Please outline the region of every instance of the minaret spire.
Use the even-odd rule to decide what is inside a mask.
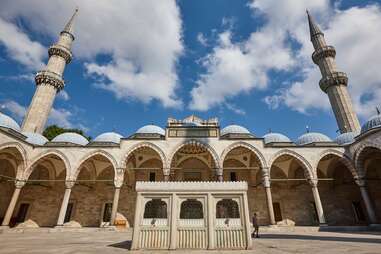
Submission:
[[[77,15],[77,14],[79,10],[79,8],[77,7],[74,12],[72,16],[69,20],[67,24],[65,26],[62,32],[60,33],[67,33],[73,36],[74,39],[74,20]]]
[[[307,9],[307,15],[309,24],[311,40],[315,50],[312,55],[312,59],[315,64],[319,66],[322,77],[319,83],[321,89],[328,95],[339,129],[341,133],[350,132],[356,132],[360,130],[360,125],[357,116],[354,111],[351,99],[347,89],[348,79],[346,73],[338,71],[335,60],[336,52],[335,48],[331,46],[328,46],[325,40],[324,35]]]
[[[73,41],[74,41],[73,28],[74,19],[78,12],[78,8],[77,8],[62,32],[61,32],[57,43],[51,46],[48,51],[49,55],[49,60],[45,69],[36,73],[36,77],[35,75],[36,90],[23,122],[22,131],[31,132],[42,133],[43,131],[57,93],[64,88],[65,84],[63,79],[63,75],[66,65],[70,63],[72,58],[71,46]]]

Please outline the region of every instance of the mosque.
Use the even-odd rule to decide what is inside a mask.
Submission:
[[[355,112],[347,89],[348,79],[346,74],[338,70],[335,61],[335,48],[327,44],[323,34],[309,13],[308,18],[311,40],[315,50],[312,55],[312,61],[319,67],[322,77],[319,83],[320,87],[328,96],[341,134],[333,140],[321,133],[307,132],[294,141],[279,133],[268,133],[261,138],[240,125],[220,126],[217,118],[205,119],[192,115],[184,119],[169,118],[165,128],[154,125],[140,127],[132,136],[126,137],[114,132],[103,133],[90,141],[78,134],[69,132],[57,136],[49,142],[42,134],[56,95],[65,87],[63,75],[66,66],[72,59],[71,49],[74,38],[73,28],[76,11],[60,34],[58,42],[49,48],[49,60],[45,69],[35,75],[36,90],[21,127],[10,117],[0,112],[0,221],[2,229],[17,228],[57,227],[61,228],[92,227],[109,227],[126,228],[134,226],[137,181],[158,182],[171,186],[176,182],[187,182],[208,183],[223,182],[227,184],[247,182],[248,214],[257,213],[259,224],[285,226],[350,226],[373,225],[380,223],[381,215],[381,116],[379,112],[361,126]],[[188,209],[179,213],[185,216],[203,216],[188,213],[201,205],[190,199],[181,209]],[[163,202],[154,202],[145,207],[144,216],[164,216],[165,212],[153,215],[149,209],[160,207]],[[234,217],[234,202],[226,202],[231,212]]]

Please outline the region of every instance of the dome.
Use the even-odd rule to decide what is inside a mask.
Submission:
[[[113,132],[108,132],[101,134],[94,139],[94,142],[110,142],[119,144],[120,143],[120,139],[124,137],[123,136],[117,133]]]
[[[311,133],[307,133],[300,136],[295,143],[298,145],[303,145],[320,142],[332,142],[332,140],[330,138],[323,134],[314,132],[309,132]]]
[[[162,128],[158,126],[154,125],[146,125],[140,128],[135,132],[138,134],[157,134],[165,136],[165,130]]]
[[[244,127],[237,125],[229,125],[225,127],[220,131],[220,135],[223,136],[227,134],[250,134],[250,131],[248,130]]]
[[[282,134],[278,133],[269,133],[263,136],[265,144],[277,142],[291,142],[291,140],[286,136]]]
[[[335,142],[339,144],[340,145],[346,145],[354,142],[355,141],[355,137],[360,133],[356,132],[348,132],[346,133],[340,134],[340,135],[336,137]]]
[[[4,127],[7,128],[12,129],[19,132],[21,131],[21,129],[17,122],[15,120],[8,116],[0,112],[0,127]]]
[[[372,129],[376,128],[381,127],[381,115],[379,112],[378,114],[370,118],[361,128],[361,133],[364,133]]]
[[[53,142],[65,142],[74,144],[83,145],[84,146],[88,144],[88,140],[80,134],[72,132],[65,132],[67,133],[63,133],[55,137],[52,141]]]
[[[42,135],[37,133],[27,132],[23,132],[22,134],[26,136],[27,136],[26,142],[31,143],[29,144],[39,145],[43,145],[49,141],[47,138]]]

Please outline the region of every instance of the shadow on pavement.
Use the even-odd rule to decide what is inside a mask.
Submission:
[[[303,240],[307,240],[328,241],[348,242],[367,243],[374,243],[381,244],[381,239],[365,238],[344,237],[328,236],[319,236],[307,235],[287,234],[264,234],[260,236],[263,239],[284,239]]]
[[[125,241],[113,244],[108,245],[108,247],[113,247],[117,248],[126,249],[130,250],[131,248],[132,241],[130,240],[126,240],[128,241]]]

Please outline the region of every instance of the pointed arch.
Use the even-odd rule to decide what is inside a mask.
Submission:
[[[330,155],[332,155],[338,157],[339,159],[338,161],[342,163],[351,173],[354,178],[356,179],[359,177],[359,173],[357,172],[355,167],[352,161],[345,153],[337,150],[331,149],[327,149],[320,153],[313,169],[317,175],[318,166],[322,159],[327,156]]]
[[[8,148],[13,148],[17,150],[21,156],[22,162],[23,170],[25,170],[27,166],[27,159],[28,159],[26,150],[25,149],[23,146],[16,142],[7,142],[9,143],[5,143],[0,146],[0,152]]]
[[[305,171],[307,178],[307,176],[312,179],[316,177],[316,176],[313,172],[311,164],[306,160],[303,156],[296,152],[288,149],[283,149],[274,154],[269,161],[269,169],[271,172],[271,168],[273,164],[276,160],[282,156],[287,155],[291,156],[299,162]]]
[[[239,147],[242,147],[247,149],[254,153],[258,159],[261,165],[259,166],[262,168],[267,168],[267,164],[265,159],[261,152],[256,147],[246,142],[240,141],[230,145],[226,148],[223,151],[221,155],[221,160],[220,165],[223,165],[223,161],[224,162],[227,155],[233,150]]]
[[[45,152],[43,152],[38,155],[33,159],[31,164],[29,165],[28,166],[25,171],[23,177],[24,180],[27,180],[30,176],[34,169],[37,163],[42,159],[53,155],[59,157],[63,162],[65,166],[66,176],[67,179],[69,174],[70,176],[71,169],[71,165],[69,160],[65,154],[58,150],[49,150]]]
[[[366,158],[366,153],[364,153],[365,150],[369,148],[373,148],[377,149],[381,151],[381,145],[380,143],[372,142],[365,142],[357,148],[354,158],[355,166],[359,173],[361,177],[364,177],[365,175],[364,162],[365,156]]]
[[[166,161],[167,163],[166,157],[164,153],[161,148],[154,144],[150,142],[141,142],[137,144],[136,144],[130,148],[127,152],[122,158],[122,160],[120,164],[121,166],[121,168],[125,169],[127,165],[127,161],[130,155],[137,150],[143,148],[149,148],[155,151],[159,156],[162,162],[163,166],[163,168],[167,168]]]
[[[208,144],[207,143],[196,140],[189,140],[185,142],[176,147],[170,154],[170,155],[168,158],[167,165],[170,166],[172,162],[174,157],[178,151],[185,146],[189,145],[200,146],[206,149],[211,155],[215,164],[216,168],[221,168],[220,163],[219,157],[215,150]]]

